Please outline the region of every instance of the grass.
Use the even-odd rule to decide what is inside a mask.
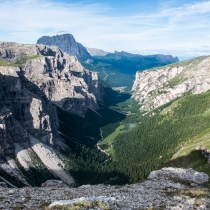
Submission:
[[[69,205],[60,206],[56,206],[49,209],[56,210],[74,210],[91,209],[99,207],[98,208],[98,209],[105,210],[110,210],[110,207],[103,202],[101,201],[96,202],[84,201],[80,201],[82,202],[77,202],[73,204]],[[46,210],[50,208],[43,208]]]
[[[115,138],[116,138],[118,134],[122,132],[122,131],[125,127],[125,125],[120,125],[118,121],[117,123],[110,124],[101,128],[104,134],[104,136],[106,136],[100,144],[101,147],[109,148],[108,150],[107,148],[107,153],[111,155],[113,158],[115,153],[113,147],[113,145],[112,147]],[[113,131],[111,134],[110,131]],[[114,130],[112,129],[115,128]],[[110,133],[109,135],[107,134]],[[117,126],[119,127],[116,127]]]
[[[208,190],[207,190],[200,188],[186,188],[184,189],[178,190],[174,192],[169,192],[166,194],[173,196],[177,196],[188,199],[191,198],[204,198],[209,197],[209,193]]]
[[[20,59],[15,62],[16,66],[24,67],[27,61],[30,60],[35,59],[43,56],[38,55],[35,55],[33,56],[26,56]]]
[[[178,86],[177,85],[182,83],[188,79],[182,75],[184,74],[180,74],[176,76],[169,81],[167,81],[169,82],[165,84],[165,87],[173,88],[174,86]]]
[[[210,128],[209,128],[188,141],[174,154],[170,161],[160,166],[163,167],[170,167],[168,166],[177,167],[188,168],[192,168],[197,171],[205,172],[206,173],[210,176],[210,166],[208,163],[207,165],[207,160],[203,157],[200,151],[196,150],[196,146],[202,145],[203,146],[209,149],[210,149]]]
[[[0,66],[11,66],[16,67],[19,66],[13,63],[8,62],[4,60],[0,60]]]
[[[205,59],[209,57],[210,56],[202,56],[194,58],[188,60],[179,62],[165,66],[168,67],[173,67],[171,68],[175,67],[186,66],[190,65],[191,68],[199,63]]]

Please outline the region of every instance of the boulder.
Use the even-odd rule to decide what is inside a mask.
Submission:
[[[42,184],[41,187],[48,187],[53,188],[51,187],[56,188],[69,188],[63,181],[57,180],[48,180]]]
[[[198,172],[194,170],[191,168],[187,169],[177,168],[167,167],[169,168],[163,168],[163,169],[151,172],[149,176],[148,175],[148,179],[155,180],[169,180],[176,181],[182,183],[184,182],[190,184],[196,184],[201,185],[207,182],[208,182],[209,176],[206,174],[202,172]]]

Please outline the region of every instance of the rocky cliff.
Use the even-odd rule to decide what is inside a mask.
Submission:
[[[192,59],[187,61],[181,62],[163,67],[156,68],[147,70],[142,72],[137,72],[135,81],[132,88],[133,94],[134,99],[138,101],[141,106],[141,111],[150,111],[175,99],[183,96],[190,93],[193,94],[197,94],[205,92],[210,90],[210,57],[205,56]]]
[[[61,179],[70,186],[74,181],[65,169],[65,163],[69,161],[54,148],[59,148],[65,150],[69,149],[57,132],[58,126],[57,111],[55,105],[66,111],[74,113],[83,116],[88,108],[95,110],[99,107],[97,101],[102,101],[103,96],[103,92],[98,73],[89,71],[84,69],[75,56],[70,56],[56,47],[47,47],[43,45],[23,45],[15,43],[10,43],[0,42],[0,175],[7,173],[10,178],[14,177],[24,185],[35,184],[30,182],[30,177],[24,176],[25,171],[32,175],[34,169],[38,174],[35,178],[39,176],[43,179],[50,173],[50,178],[57,177]],[[37,180],[40,182],[44,180]]]
[[[37,44],[42,44],[50,46],[57,46],[62,50],[70,55],[75,56],[80,60],[86,60],[91,58],[91,56],[85,47],[81,44],[75,41],[75,38],[70,34],[64,34],[62,35],[58,35],[50,37],[48,36],[44,36],[40,38],[37,40]]]
[[[19,70],[19,76],[27,89],[43,98],[52,102],[63,109],[83,116],[87,108],[97,109],[98,107],[97,101],[103,101],[103,92],[101,82],[97,72],[92,72],[85,69],[80,63],[75,56],[70,56],[62,51],[57,47],[49,47],[42,45],[23,45],[15,43],[0,43],[0,59],[10,62],[17,66],[21,66],[21,70]],[[79,105],[81,109],[77,109]]]

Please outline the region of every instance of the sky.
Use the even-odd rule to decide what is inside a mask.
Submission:
[[[30,0],[0,0],[0,41],[11,41],[23,43],[35,44],[38,38],[42,36],[50,36],[68,33],[72,34],[77,41],[87,47],[102,49],[109,52],[118,51],[124,51],[146,55],[147,54],[169,54],[183,58],[188,58],[197,56],[210,54],[210,1],[190,0],[102,0],[98,1],[94,0]]]

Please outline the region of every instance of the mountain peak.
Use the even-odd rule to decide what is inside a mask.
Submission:
[[[37,44],[42,44],[50,46],[51,45],[57,46],[62,50],[70,55],[75,56],[80,60],[86,60],[91,58],[91,56],[88,52],[86,48],[81,44],[77,42],[72,34],[67,33],[67,34],[58,35],[52,36],[43,36],[37,40]]]
[[[106,55],[111,53],[109,52],[107,52],[101,49],[91,48],[86,47],[87,50],[91,56],[105,56]]]

